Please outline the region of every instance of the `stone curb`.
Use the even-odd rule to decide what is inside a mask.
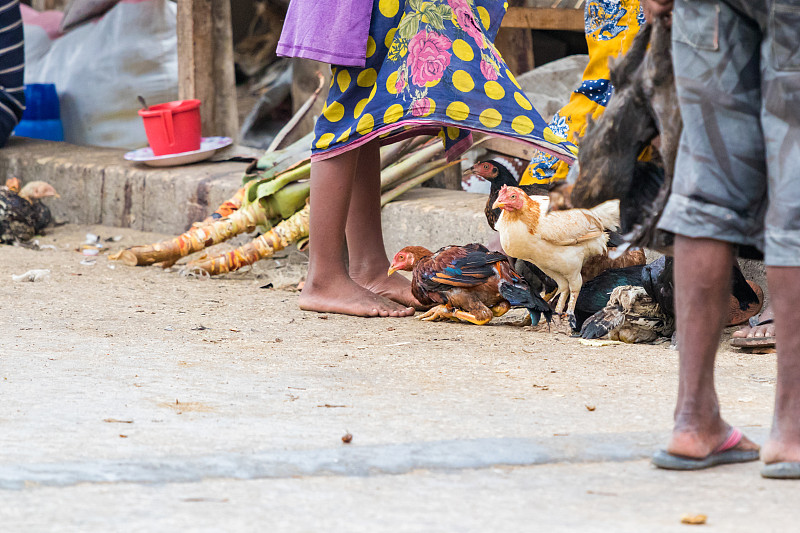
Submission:
[[[48,202],[56,220],[82,224],[100,224],[177,235],[186,230],[192,223],[203,219],[238,189],[245,167],[243,163],[201,163],[179,167],[152,168],[123,160],[124,150],[82,146],[23,138],[12,137],[7,146],[0,150],[0,171],[4,177],[16,176],[23,181],[42,180],[51,183],[61,195],[61,199]],[[418,187],[383,208],[382,217],[386,250],[390,256],[406,245],[419,245],[434,250],[449,244],[486,243],[496,235],[484,221],[485,196],[466,192]],[[766,289],[766,280],[763,262],[740,261],[745,275]]]
[[[178,167],[152,168],[123,160],[124,150],[79,146],[61,143],[14,137],[0,152],[0,171],[4,177],[15,176],[24,182],[42,180],[51,183],[62,196],[57,200],[47,200],[56,220],[82,224],[100,224],[176,235],[184,231],[193,223],[206,217],[220,204],[234,194],[240,185],[246,165],[242,163],[201,163]],[[404,246],[414,244],[436,249],[447,244],[470,242],[486,242],[493,233],[485,224],[483,210],[484,196],[465,192],[426,188],[411,191],[383,209],[383,221],[387,252],[392,254]]]

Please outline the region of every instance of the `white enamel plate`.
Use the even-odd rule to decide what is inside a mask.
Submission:
[[[151,148],[147,147],[125,153],[124,158],[131,161],[140,162],[153,167],[162,167],[183,165],[202,161],[210,158],[218,149],[223,148],[232,144],[232,139],[228,137],[205,137],[201,139],[201,145],[198,150],[158,156],[154,155]]]

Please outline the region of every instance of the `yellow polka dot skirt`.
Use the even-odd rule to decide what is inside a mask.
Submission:
[[[331,86],[324,110],[317,120],[312,150],[316,159],[327,158],[377,138],[384,144],[419,134],[438,135],[443,138],[449,159],[455,158],[472,144],[472,130],[526,141],[548,154],[571,161],[575,152],[574,145],[552,132],[523,92],[492,42],[508,6],[504,2],[487,0],[374,0],[365,68],[332,66]]]

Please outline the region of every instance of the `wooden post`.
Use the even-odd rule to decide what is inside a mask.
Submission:
[[[202,135],[207,136],[227,136],[236,139],[238,135],[238,121],[234,67],[230,3],[226,0],[178,0],[177,25],[178,49],[179,99],[197,98],[201,100]]]
[[[501,54],[512,73],[516,75],[522,74],[534,68],[534,59],[533,42],[531,30],[526,28],[513,28],[507,27],[506,20],[510,16],[506,14],[501,27],[498,32],[495,41],[495,45]],[[524,0],[509,0],[509,11],[524,4]]]

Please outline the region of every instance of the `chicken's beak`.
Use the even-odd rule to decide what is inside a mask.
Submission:
[[[473,175],[474,173],[473,167],[471,167],[467,169],[462,173],[462,177],[468,177]]]
[[[501,201],[499,199],[495,201],[492,206],[492,209],[504,209],[505,207],[505,203]]]
[[[393,264],[388,270],[387,276],[390,276],[397,271],[397,269]]]

